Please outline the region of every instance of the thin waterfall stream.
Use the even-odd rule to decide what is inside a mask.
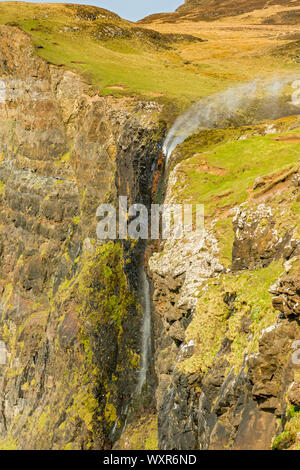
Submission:
[[[152,350],[151,341],[151,330],[152,332],[151,323],[151,297],[150,286],[144,265],[142,265],[140,272],[140,297],[143,313],[143,319],[141,333],[142,331],[141,354],[141,363],[138,375],[138,381],[135,394],[140,395],[147,380],[147,374],[149,369]],[[121,430],[121,435],[126,427],[128,415],[127,415],[130,403],[127,403],[123,411],[126,418]],[[115,436],[120,421],[118,416],[111,432],[111,439]]]
[[[140,278],[141,282],[141,301],[144,315],[143,319],[142,332],[142,340],[141,361],[141,365],[138,378],[137,394],[141,394],[144,384],[146,383],[150,360],[151,354],[151,301],[150,286],[144,266],[142,266]]]

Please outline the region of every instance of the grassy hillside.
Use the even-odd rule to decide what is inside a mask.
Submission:
[[[265,125],[232,129],[207,131],[191,137],[178,147],[176,151],[176,162],[181,161],[176,170],[180,176],[177,183],[174,187],[177,202],[204,203],[207,217],[211,217],[228,211],[232,207],[260,194],[259,184],[256,189],[255,180],[260,177],[264,182],[264,191],[272,190],[273,186],[278,183],[299,166],[300,137],[299,118],[290,118],[279,120],[274,123],[279,132],[275,134],[265,135]],[[293,130],[286,131],[290,126]]]
[[[272,18],[271,22],[280,24],[284,21],[290,24],[296,24],[300,14],[300,9],[294,0],[185,0],[184,4],[179,7],[174,13],[153,14],[141,21],[146,22],[158,20],[164,22],[201,21],[215,21],[219,19],[225,19],[230,17],[247,16],[248,20],[254,17],[259,18],[263,23],[266,18]]]
[[[84,75],[103,94],[113,93],[140,94],[157,97],[166,95],[171,98],[177,98],[184,102],[188,102],[204,94],[208,94],[224,86],[223,79],[218,77],[208,81],[200,78],[198,69],[186,66],[176,50],[186,44],[194,43],[196,47],[202,48],[201,39],[174,34],[164,35],[138,27],[105,10],[93,7],[74,5],[42,4],[27,4],[23,2],[2,2],[0,6],[0,24],[9,24],[18,26],[30,34],[36,47],[37,54],[54,64],[64,65]]]
[[[287,59],[281,55],[271,56],[271,48],[283,44],[277,39],[266,37],[264,32],[259,33],[259,39],[255,33],[242,39],[240,32],[216,28],[209,32],[200,24],[177,24],[170,28],[166,25],[165,30],[154,31],[151,25],[138,25],[124,20],[109,11],[94,7],[66,4],[35,4],[20,2],[0,2],[0,24],[11,24],[19,27],[31,35],[37,54],[54,64],[62,65],[83,75],[102,94],[127,94],[142,95],[152,99],[175,102],[181,108],[202,97],[224,89],[234,84],[254,78],[263,71],[268,74],[296,67],[292,58]],[[200,41],[203,35],[206,42]]]

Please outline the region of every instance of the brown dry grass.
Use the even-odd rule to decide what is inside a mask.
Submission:
[[[163,33],[183,33],[197,36],[208,41],[200,44],[195,43],[185,44],[177,48],[177,53],[191,70],[198,66],[198,73],[208,77],[215,77],[238,81],[246,81],[258,76],[265,76],[284,73],[299,69],[299,65],[289,58],[283,55],[274,56],[273,50],[291,42],[291,36],[300,31],[300,28],[290,25],[273,25],[246,23],[244,14],[240,17],[212,22],[198,22],[160,23],[156,21],[149,24],[142,24],[143,27],[154,29]]]

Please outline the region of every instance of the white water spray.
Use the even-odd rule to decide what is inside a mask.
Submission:
[[[126,427],[128,418],[128,416],[129,402],[125,407],[123,413],[125,417],[126,417],[123,425],[120,431],[120,435],[122,435],[123,432]],[[120,421],[118,417],[117,418],[114,424],[113,428],[111,432],[111,438],[114,438],[115,435]]]
[[[147,378],[147,373],[149,368],[149,364],[151,355],[151,302],[150,287],[146,272],[144,266],[141,269],[140,281],[141,279],[141,285],[142,305],[144,314],[142,330],[142,344],[141,361],[141,365],[138,378],[137,394],[140,394],[145,383]]]
[[[172,153],[177,146],[190,136],[199,132],[202,130],[228,127],[228,121],[238,116],[240,112],[245,112],[255,103],[259,105],[260,112],[264,119],[273,118],[275,114],[278,118],[286,115],[283,110],[282,116],[280,116],[280,100],[284,98],[284,93],[288,86],[292,87],[293,82],[300,77],[295,75],[284,78],[277,78],[267,81],[257,79],[251,82],[233,87],[221,92],[202,99],[190,107],[180,116],[177,119],[171,128],[165,140],[163,147],[163,151],[166,156],[166,164]],[[290,101],[286,100],[285,105],[289,104],[291,109],[291,115],[294,106],[295,115],[299,113],[299,109],[291,102],[291,92],[288,96]],[[247,116],[243,116],[244,120],[243,125],[251,124],[255,116],[249,114],[249,122],[247,122]]]

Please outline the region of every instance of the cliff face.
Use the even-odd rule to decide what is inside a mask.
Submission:
[[[32,33],[44,32],[39,43],[32,44],[32,37],[15,26],[0,26],[0,80],[6,87],[5,99],[0,104],[0,448],[37,449],[157,449],[299,449],[300,415],[299,339],[300,174],[299,169],[300,119],[294,116],[263,124],[208,130],[192,136],[176,148],[165,171],[161,149],[171,104],[152,91],[147,100],[135,96],[104,96],[107,91],[118,75],[121,69],[114,70],[113,78],[106,77],[101,96],[78,74],[38,57],[38,47],[45,47],[45,55],[55,55],[51,34],[60,38],[62,51],[72,43],[78,30],[60,33],[54,20],[47,29],[42,15]],[[96,208],[102,203],[116,203],[119,195],[128,195],[129,203],[159,201],[170,203],[205,203],[205,235],[191,234],[182,239],[145,244],[115,241],[104,244],[96,240]],[[141,359],[141,328],[143,312],[139,301],[141,286],[140,270],[144,265],[151,282],[153,352],[142,396],[136,396]],[[115,65],[115,48],[119,47],[118,57],[138,70],[137,77],[124,77],[133,88],[141,73],[128,57],[137,43],[108,43],[102,54],[110,54],[109,74]],[[161,62],[162,78],[179,71],[178,56],[168,73],[170,54],[160,49],[163,36],[149,33],[159,50],[146,45]],[[88,30],[88,41],[100,26],[102,12],[84,8],[72,13]],[[99,58],[87,57],[97,80]],[[202,47],[201,42],[184,37],[196,47]],[[152,90],[152,82],[146,82],[141,89]],[[188,75],[176,73],[183,82]]]
[[[119,193],[129,196],[129,200],[149,203],[151,182],[158,150],[161,132],[158,122],[160,107],[154,103],[145,103],[129,98],[100,97],[76,74],[51,65],[36,56],[29,36],[17,28],[4,26],[0,30],[0,76],[6,85],[6,101],[0,105],[1,178],[1,306],[0,335],[6,346],[7,362],[0,366],[0,423],[1,447],[15,447],[24,449],[103,448],[110,445],[111,430],[119,417],[116,436],[125,418],[121,412],[136,387],[136,378],[139,367],[141,312],[137,298],[137,250],[115,242],[102,246],[96,243],[96,209],[101,202],[114,202]]]
[[[299,448],[299,342],[300,336],[299,313],[299,199],[299,167],[297,146],[289,167],[280,168],[280,147],[273,146],[275,142],[287,142],[286,132],[299,127],[299,118],[273,122],[275,133],[285,132],[282,138],[269,135],[267,126],[219,131],[209,131],[190,138],[174,152],[168,177],[166,201],[174,203],[196,201],[200,196],[205,198],[207,188],[211,188],[206,206],[206,224],[204,237],[193,235],[177,241],[162,243],[160,252],[152,256],[150,264],[154,285],[153,301],[156,313],[156,369],[158,376],[157,396],[159,445],[162,449],[250,449]],[[223,188],[228,170],[225,154],[241,162],[247,161],[247,167],[238,169],[229,191]],[[271,156],[273,160],[270,174],[262,178],[255,178],[255,166],[266,163]],[[255,141],[257,162],[242,159]],[[246,177],[247,192],[239,195],[239,186]],[[291,150],[286,146],[282,151],[287,152]]]

